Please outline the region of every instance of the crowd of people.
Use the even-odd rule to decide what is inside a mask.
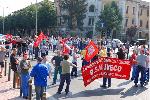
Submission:
[[[41,99],[43,94],[46,90],[47,84],[47,77],[51,78],[52,76],[52,67],[50,63],[54,66],[54,72],[52,85],[55,85],[57,81],[57,76],[59,72],[60,78],[60,84],[57,93],[60,95],[64,85],[65,80],[67,85],[65,91],[67,95],[69,92],[69,87],[71,80],[70,76],[71,77],[78,77],[79,72],[78,74],[77,68],[78,64],[78,58],[81,58],[82,62],[81,66],[84,66],[97,59],[100,57],[109,57],[123,59],[128,59],[131,61],[132,71],[132,75],[131,80],[134,80],[135,86],[138,87],[138,83],[139,73],[141,73],[141,77],[140,82],[141,87],[145,86],[149,81],[149,50],[150,52],[149,48],[144,45],[136,45],[132,46],[132,51],[130,50],[130,46],[128,43],[124,45],[120,44],[116,42],[107,41],[107,39],[104,39],[100,41],[96,40],[93,40],[97,46],[99,50],[99,53],[93,58],[92,58],[90,62],[88,62],[84,59],[86,51],[85,48],[91,40],[92,39],[78,38],[69,38],[65,39],[65,43],[69,48],[70,46],[68,54],[65,54],[61,51],[63,51],[62,38],[60,37],[50,37],[49,39],[45,40],[44,39],[38,47],[34,47],[34,40],[36,39],[28,39],[24,40],[22,39],[6,40],[5,45],[3,45],[0,41],[0,62],[1,68],[0,77],[2,77],[2,74],[4,65],[4,61],[6,57],[10,57],[10,61],[11,67],[15,74],[15,78],[17,86],[17,88],[21,88],[23,94],[23,98],[28,99],[28,91],[29,87],[28,82],[34,79],[35,90],[36,94],[36,100],[40,100]],[[111,87],[111,78],[109,78],[103,77],[103,85],[102,83],[101,87],[106,88],[107,86],[107,79],[108,81],[108,87]],[[49,50],[57,54],[51,59],[47,59],[48,54],[49,56]],[[35,59],[37,60],[37,64],[32,66],[30,61]],[[72,55],[72,62],[69,61],[69,57],[71,57]],[[71,68],[72,65],[72,70]],[[20,84],[21,81],[21,86]]]

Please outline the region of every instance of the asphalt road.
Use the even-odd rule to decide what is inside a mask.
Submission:
[[[149,100],[150,96],[150,86],[148,85],[147,85],[144,87],[143,88],[139,86],[140,87],[134,87],[134,82],[129,80],[113,79],[112,80],[112,87],[104,89],[99,86],[102,85],[102,79],[98,79],[96,80],[86,87],[84,87],[84,86],[81,73],[81,60],[79,57],[78,62],[78,77],[76,78],[72,78],[71,80],[70,89],[70,93],[66,96],[64,91],[65,89],[66,84],[65,83],[64,88],[61,95],[56,94],[57,90],[58,90],[59,82],[59,74],[58,77],[57,84],[52,86],[52,80],[53,76],[50,80],[48,77],[47,95],[47,100],[84,100]],[[51,59],[55,54],[50,51],[49,54],[48,59],[49,63]],[[22,98],[17,97],[14,99],[10,99],[13,100],[22,100]],[[32,61],[31,64],[34,65],[36,64],[36,61]],[[51,64],[52,70],[53,68],[52,73],[54,72],[54,66],[52,65]],[[33,91],[33,100],[35,99],[35,94]],[[13,75],[14,74],[11,74],[11,80]],[[73,57],[70,57],[70,62],[72,58]],[[33,86],[33,90],[34,92],[34,88]]]

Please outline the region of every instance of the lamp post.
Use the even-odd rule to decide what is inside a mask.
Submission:
[[[5,7],[2,7],[3,11],[3,24],[2,22],[3,29],[2,27],[3,31],[3,35],[5,32]],[[7,6],[6,8],[8,8]],[[0,5],[0,7],[1,7],[1,6]]]
[[[36,36],[37,34],[37,0],[36,1],[36,27],[35,25],[36,32]]]
[[[3,8],[3,35],[5,32],[4,33],[5,29],[5,24],[4,26],[5,22],[4,13],[4,6]]]

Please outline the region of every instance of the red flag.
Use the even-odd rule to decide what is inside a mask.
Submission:
[[[85,47],[86,51],[85,59],[88,63],[98,52],[98,48],[93,41],[90,41],[86,48]]]
[[[6,36],[6,39],[12,39],[12,35],[10,34],[6,34],[5,38]]]
[[[40,34],[41,35],[39,35],[34,43],[34,47],[38,47],[40,43],[41,43],[44,38],[46,38],[46,37],[43,33],[42,31]]]

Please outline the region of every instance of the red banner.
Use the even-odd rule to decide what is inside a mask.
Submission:
[[[122,60],[115,58],[99,58],[99,59],[89,64],[90,65],[83,66],[81,70],[82,70],[82,74],[85,87],[86,86],[88,85],[96,79],[104,77],[109,78],[125,79],[128,80],[130,78],[130,74],[131,68],[130,61],[128,60]]]
[[[88,63],[97,53],[98,55],[98,51],[99,51],[97,47],[94,43],[93,41],[90,41],[86,48],[85,47],[86,51],[85,59]]]

